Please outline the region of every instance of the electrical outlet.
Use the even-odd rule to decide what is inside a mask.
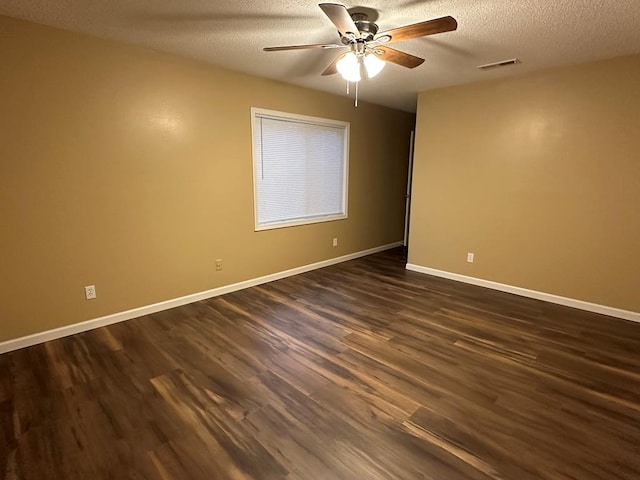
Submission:
[[[84,287],[85,291],[85,297],[87,300],[94,299],[97,297],[95,285],[89,285],[91,286],[86,286]]]
[[[221,271],[223,268],[223,263],[222,259],[216,259],[215,263],[215,267],[216,271]]]
[[[339,246],[338,245],[338,238],[336,237],[334,237],[332,242],[332,246],[335,247]]]
[[[469,263],[473,263],[474,261],[474,253],[467,253],[467,262]]]

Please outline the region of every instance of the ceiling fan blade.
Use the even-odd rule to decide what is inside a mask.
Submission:
[[[356,39],[360,38],[360,34],[359,31],[347,9],[344,5],[333,3],[321,3],[319,6],[336,27],[342,36],[345,36],[350,33],[354,35]]]
[[[310,44],[306,45],[296,45],[286,46],[268,47],[264,47],[262,51],[282,51],[291,50],[314,49],[324,49],[343,48],[347,47],[345,45],[333,44]]]
[[[381,39],[381,43],[387,44],[410,39],[456,30],[457,28],[457,21],[450,16],[440,18],[401,27],[382,32],[376,36],[376,40]],[[391,38],[385,42],[383,38],[387,36]]]
[[[323,71],[321,75],[324,76],[336,74],[338,72],[337,67],[337,65],[338,61],[342,59],[348,52],[346,52],[336,57],[330,65]]]
[[[422,58],[397,50],[384,46],[377,46],[373,50],[377,57],[385,61],[397,64],[398,65],[409,68],[414,68],[422,64],[425,60]]]

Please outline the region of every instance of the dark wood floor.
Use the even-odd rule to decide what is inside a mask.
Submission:
[[[110,479],[212,480],[241,479],[439,479],[537,479],[640,479],[640,325],[405,271],[402,250],[394,250],[0,356],[0,470],[3,479],[91,480]]]

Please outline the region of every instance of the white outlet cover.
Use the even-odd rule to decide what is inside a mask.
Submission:
[[[84,287],[85,291],[85,297],[87,300],[94,299],[97,297],[95,285],[89,285],[91,286],[86,286]]]
[[[468,253],[467,256],[467,262],[472,263],[474,262],[474,253]]]

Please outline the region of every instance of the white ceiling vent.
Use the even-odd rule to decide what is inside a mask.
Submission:
[[[487,70],[502,67],[513,65],[521,63],[519,59],[516,58],[510,59],[482,65],[475,67],[481,70]]]

